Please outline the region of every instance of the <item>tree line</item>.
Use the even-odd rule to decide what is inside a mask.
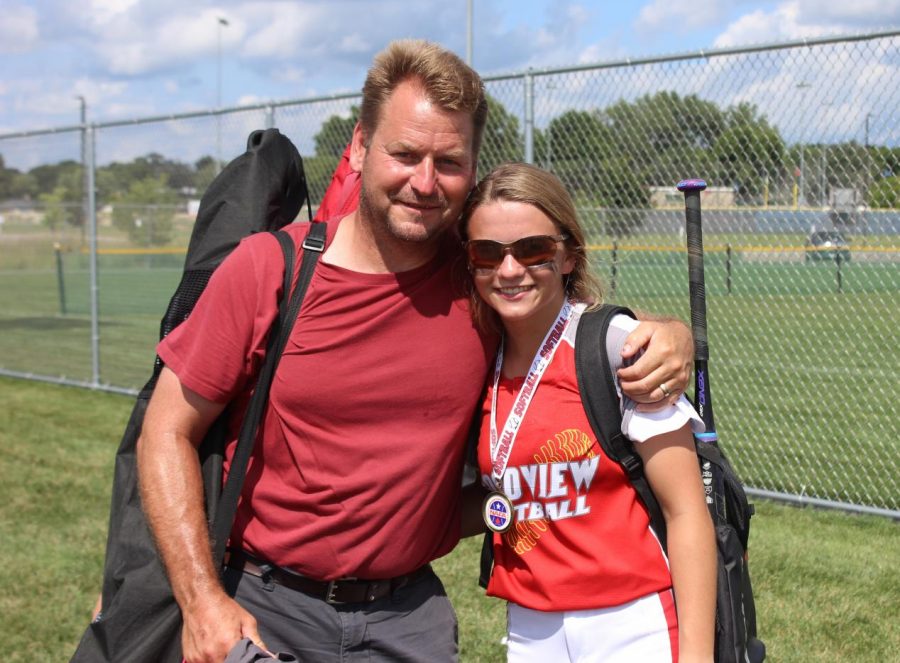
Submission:
[[[900,208],[900,148],[864,145],[855,142],[786,144],[780,133],[755,106],[744,102],[724,109],[701,97],[664,91],[629,101],[621,100],[604,109],[568,110],[550,119],[545,127],[533,130],[534,162],[558,174],[581,206],[618,210],[637,210],[649,207],[650,187],[670,185],[685,176],[702,176],[712,185],[732,188],[737,205],[786,204],[790,202],[826,206],[831,188],[849,188],[861,192],[870,208]],[[113,205],[113,223],[140,245],[160,245],[170,241],[172,208],[202,194],[221,166],[209,155],[189,165],[153,152],[127,163],[115,162],[96,169],[97,201]],[[84,222],[82,164],[72,160],[39,166],[26,172],[6,167],[0,154],[0,201],[23,198],[38,201],[45,209],[45,223],[53,228],[66,223],[80,227]],[[329,116],[314,137],[314,154],[303,158],[313,202],[321,199],[358,118],[357,106],[346,116]],[[478,166],[482,175],[501,162],[523,160],[525,147],[521,121],[492,97]],[[629,220],[617,231],[628,233]]]

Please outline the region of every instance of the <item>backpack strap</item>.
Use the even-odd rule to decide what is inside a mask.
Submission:
[[[479,576],[478,584],[486,590],[492,573],[494,559],[493,548],[493,540],[494,532],[489,530],[485,532],[482,544],[482,548],[480,557]]]
[[[622,314],[635,317],[632,311],[624,307],[605,304],[598,309],[582,312],[576,335],[575,348],[576,375],[583,406],[588,419],[604,453],[622,466],[649,513],[651,526],[664,550],[666,550],[666,529],[662,511],[645,477],[643,463],[632,443],[621,431],[622,417],[619,405],[619,399],[609,358],[606,349],[606,338],[610,322],[615,315]]]
[[[480,483],[477,452],[481,429],[480,411],[476,409],[468,432],[465,459],[466,468],[473,468],[476,482]],[[481,587],[486,589],[492,572],[494,556],[493,551],[493,532],[489,530],[484,533],[483,537],[479,569],[479,578],[478,582]],[[477,407],[480,407],[487,395],[488,383],[486,382],[479,398]]]
[[[237,443],[229,472],[211,528],[214,563],[220,567],[224,558],[226,543],[233,524],[237,506],[261,418],[268,401],[268,394],[275,371],[295,322],[319,258],[325,247],[326,223],[312,223],[308,233],[302,244],[303,253],[297,283],[291,291],[295,258],[295,247],[290,235],[280,230],[273,233],[280,243],[284,255],[285,267],[284,284],[279,305],[279,312],[269,333],[264,362],[241,426]]]

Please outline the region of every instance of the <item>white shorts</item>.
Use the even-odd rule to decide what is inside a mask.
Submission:
[[[621,606],[600,609],[557,612],[536,611],[508,602],[508,663],[554,662],[589,663],[677,663],[678,645],[677,622],[673,595],[670,589],[658,594],[652,594]]]

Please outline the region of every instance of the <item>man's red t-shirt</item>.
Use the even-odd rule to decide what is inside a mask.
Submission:
[[[459,250],[448,244],[447,252],[420,268],[397,274],[361,274],[320,261],[271,387],[269,405],[248,471],[230,543],[280,566],[322,580],[351,576],[376,579],[402,575],[450,551],[459,539],[459,495],[462,462],[468,427],[478,402],[494,343],[479,336],[472,323],[465,297],[451,282]],[[276,313],[283,275],[283,261],[277,241],[266,233],[246,238],[215,273],[191,316],[159,344],[158,354],[186,387],[215,402],[247,401],[247,391],[263,357],[267,332]],[[308,225],[296,224],[285,228],[299,244]],[[339,220],[329,221],[328,242],[332,239]],[[236,434],[239,412],[232,427]]]

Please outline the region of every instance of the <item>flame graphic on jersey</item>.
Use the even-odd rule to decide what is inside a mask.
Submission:
[[[533,456],[535,463],[546,464],[554,462],[566,462],[578,459],[589,459],[595,456],[591,439],[586,433],[577,429],[566,429],[554,435],[554,440],[547,440]],[[516,553],[521,555],[533,549],[542,535],[548,528],[548,518],[543,518],[538,520],[516,521],[511,529],[503,535],[506,545]]]

